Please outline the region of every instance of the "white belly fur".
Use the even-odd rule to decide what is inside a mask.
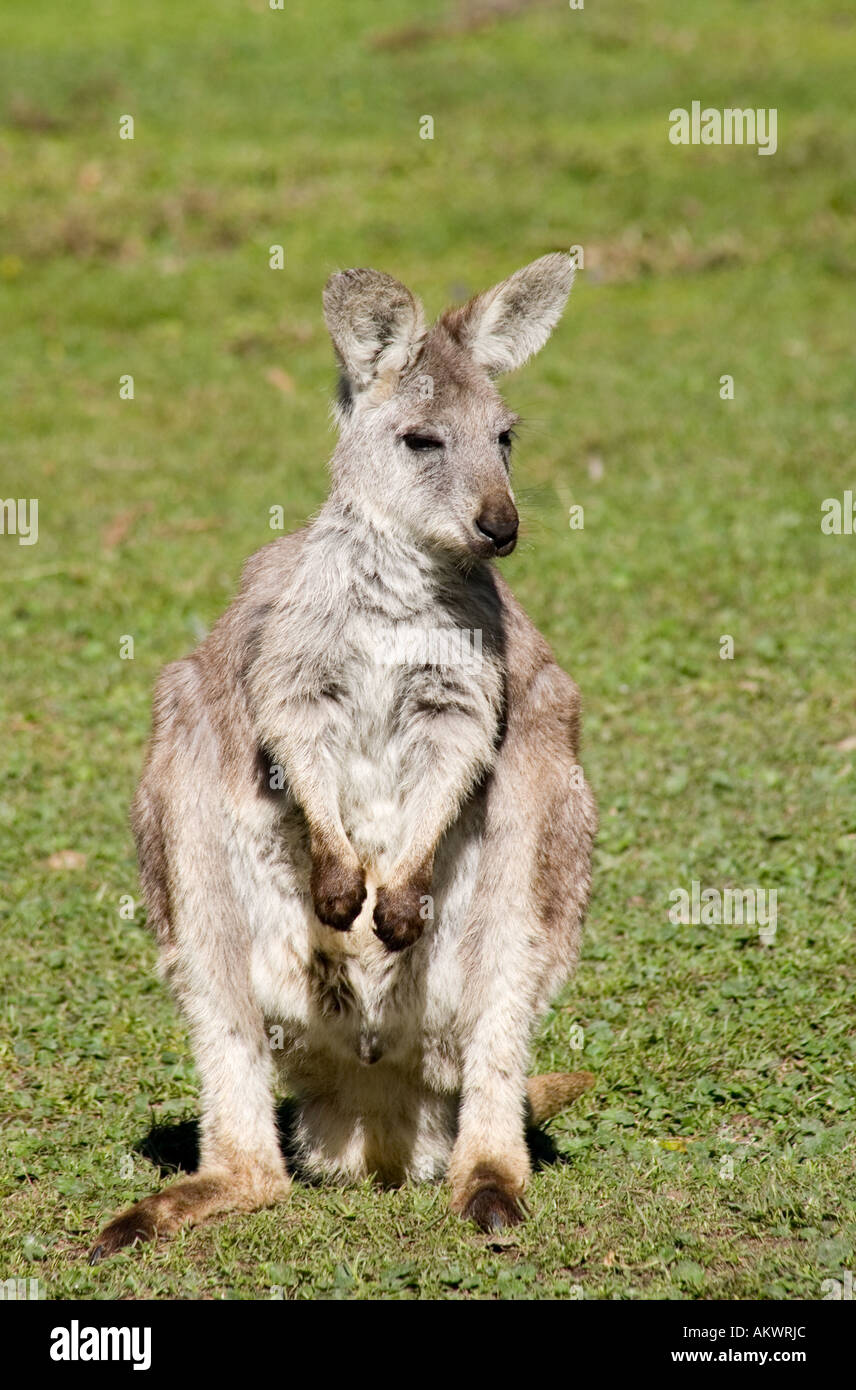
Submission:
[[[265,1015],[269,1034],[276,1043],[281,1029],[282,1047],[272,1046],[273,1057],[299,1090],[302,1078],[320,1080],[319,1069],[346,1064],[362,1070],[371,1057],[371,1072],[381,1074],[392,1068],[403,1069],[433,1090],[453,1091],[458,1083],[455,1038],[462,981],[457,949],[476,875],[479,849],[479,810],[473,807],[442,841],[437,857],[433,890],[434,921],[428,921],[422,940],[401,955],[391,955],[374,934],[372,916],[378,877],[369,875],[366,902],[351,930],[343,933],[323,926],[315,916],[297,846],[293,846],[295,865],[286,843],[282,864],[272,873],[270,857],[261,855],[254,840],[243,836],[243,850],[234,866],[236,880],[244,885],[243,897],[252,935],[251,976],[255,995]],[[339,1011],[324,1007],[321,979],[332,971],[341,982],[347,1005]]]

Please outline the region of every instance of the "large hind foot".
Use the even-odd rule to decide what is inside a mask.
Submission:
[[[481,1134],[477,1133],[467,1142],[460,1134],[450,1165],[448,1175],[452,1190],[452,1209],[465,1219],[473,1222],[483,1231],[492,1232],[525,1220],[526,1210],[523,1195],[529,1174],[529,1157],[525,1148],[493,1149],[493,1153],[502,1152],[502,1159],[496,1159],[484,1146]],[[526,1124],[536,1125],[554,1116],[595,1083],[596,1078],[589,1072],[553,1073],[529,1078],[526,1083]]]
[[[451,1207],[465,1220],[471,1221],[483,1231],[494,1232],[504,1227],[517,1225],[526,1218],[526,1210],[523,1197],[530,1169],[528,1153],[523,1147],[519,1154],[510,1154],[500,1162],[487,1157],[468,1163],[464,1154],[454,1154],[449,1171],[449,1178],[452,1190]]]
[[[476,1191],[467,1203],[461,1214],[465,1220],[471,1221],[481,1230],[488,1233],[498,1231],[505,1227],[517,1225],[525,1219],[525,1211],[521,1201],[502,1187],[486,1182],[485,1186]]]
[[[230,1173],[213,1171],[200,1173],[172,1184],[162,1191],[140,1201],[112,1220],[101,1233],[90,1252],[89,1261],[93,1265],[121,1249],[173,1233],[182,1226],[196,1224],[212,1216],[232,1210],[253,1210],[275,1203],[287,1194],[291,1180],[285,1175],[239,1177]]]

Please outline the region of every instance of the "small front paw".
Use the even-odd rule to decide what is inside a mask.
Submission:
[[[430,903],[427,893],[427,884],[422,880],[410,882],[399,887],[380,887],[377,891],[377,898],[373,916],[375,933],[390,951],[397,952],[413,945],[422,935],[426,918],[426,908]]]
[[[348,931],[358,916],[366,897],[365,875],[359,864],[348,864],[332,856],[322,854],[313,856],[313,865],[311,879],[311,891],[315,912],[322,923],[338,931]]]

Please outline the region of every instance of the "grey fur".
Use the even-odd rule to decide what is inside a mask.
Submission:
[[[273,1118],[276,1079],[299,1099],[299,1160],[306,1174],[351,1181],[372,1172],[388,1183],[449,1175],[454,1209],[488,1226],[517,1218],[529,1168],[524,1132],[530,1040],[538,1018],[575,966],[589,890],[595,803],[578,767],[579,694],[489,562],[516,524],[505,433],[513,421],[490,376],[522,362],[548,338],[570,288],[572,268],[566,256],[550,255],[425,330],[420,306],[401,284],[372,270],[334,275],[324,294],[325,312],[347,389],[329,499],[311,526],[267,546],[247,563],[239,596],[196,653],[165,668],[155,692],[153,733],[133,813],[143,886],[166,975],[187,1018],[203,1085],[200,1173],[140,1203],[106,1227],[96,1254],[230,1208],[248,1208],[282,1198],[289,1186]],[[470,665],[418,651],[420,632],[454,634],[480,633],[480,661]],[[387,647],[401,637],[411,655],[390,663]],[[438,446],[415,449],[414,435]]]

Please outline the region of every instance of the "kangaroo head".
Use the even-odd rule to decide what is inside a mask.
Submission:
[[[496,376],[520,366],[545,343],[561,314],[575,274],[570,257],[557,252],[539,259],[465,305],[448,310],[427,330],[421,306],[402,283],[371,269],[354,269],[332,275],[324,291],[324,311],[341,372],[337,414],[342,434],[332,462],[336,488],[388,526],[419,544],[460,557],[508,555],[516,543],[518,519],[510,484],[511,437],[515,419],[493,383]]]

